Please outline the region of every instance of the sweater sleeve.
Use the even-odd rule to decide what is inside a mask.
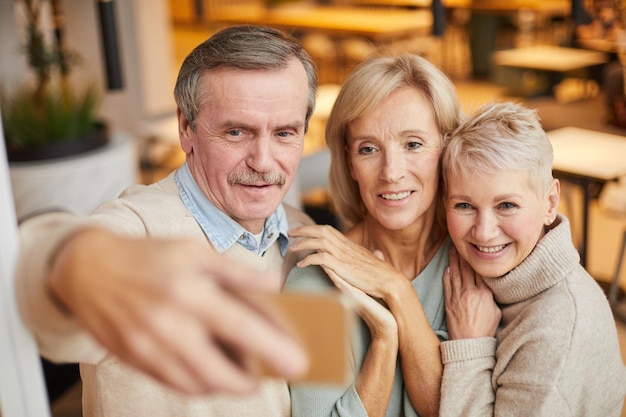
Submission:
[[[552,332],[525,327],[518,330],[523,337],[512,337],[498,348],[497,363],[495,354],[496,340],[491,338],[471,339],[442,342],[442,359],[444,364],[440,416],[504,417],[525,416],[545,417],[570,416],[574,414],[559,388],[559,382],[563,376],[563,364],[570,353],[567,347],[570,339],[559,333],[558,329]]]
[[[353,385],[347,388],[338,386],[324,385],[315,385],[295,384],[290,387],[290,391],[293,417],[367,417],[367,413]]]
[[[52,295],[47,284],[47,279],[51,257],[62,242],[88,224],[85,218],[81,218],[65,213],[51,213],[28,220],[20,226],[20,253],[16,269],[16,295],[21,316],[25,324],[33,334],[42,355],[55,362],[77,362],[96,363],[105,356],[106,352],[87,332],[83,330],[79,323],[58,304]]]
[[[483,338],[452,340],[441,342],[441,348],[442,360],[444,367],[441,392],[440,416],[452,417],[457,416],[493,416],[495,393],[491,381],[492,372],[496,362],[495,356],[496,346],[496,338]]]
[[[21,317],[27,327],[33,333],[41,355],[54,362],[61,363],[88,363],[95,364],[105,357],[106,352],[96,340],[81,326],[79,322],[60,305],[52,294],[48,285],[49,268],[53,257],[65,240],[85,227],[98,226],[107,228],[128,236],[146,236],[146,216],[139,213],[133,204],[120,198],[103,204],[91,216],[79,216],[65,212],[51,212],[34,217],[20,224],[20,250],[16,266],[15,282],[17,299]],[[144,198],[159,199],[148,194]],[[163,206],[163,198],[161,194],[161,205]]]

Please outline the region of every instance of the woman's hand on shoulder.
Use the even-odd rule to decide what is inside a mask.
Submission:
[[[333,273],[338,277],[369,295],[376,298],[383,299],[390,288],[390,279],[395,276],[404,277],[397,270],[363,246],[349,239],[336,229],[330,226],[315,225],[317,226],[306,226],[294,229],[289,232],[294,241],[289,249],[295,251],[308,250],[313,252],[296,264],[300,267],[312,265],[320,265],[327,274]]]

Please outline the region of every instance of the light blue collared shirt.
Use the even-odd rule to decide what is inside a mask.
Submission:
[[[283,257],[285,255],[289,242],[288,231],[289,227],[284,208],[281,203],[265,222],[262,237],[258,243],[254,235],[249,232],[225,213],[217,208],[204,194],[191,174],[188,166],[186,162],[176,172],[174,178],[181,198],[185,205],[199,224],[207,237],[218,252],[224,252],[237,242],[247,249],[261,255],[277,240]]]

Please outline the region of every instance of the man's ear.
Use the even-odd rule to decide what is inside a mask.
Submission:
[[[193,133],[191,126],[189,122],[183,114],[179,107],[177,109],[178,129],[179,139],[181,146],[182,150],[187,154],[192,153],[193,147],[192,133]]]

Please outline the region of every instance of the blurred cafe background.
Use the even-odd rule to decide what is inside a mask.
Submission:
[[[17,221],[55,206],[85,214],[132,183],[156,181],[180,165],[185,158],[179,148],[173,88],[179,66],[190,50],[220,28],[235,24],[261,24],[279,28],[298,37],[315,60],[320,78],[318,102],[307,137],[297,181],[286,200],[308,212],[317,222],[342,227],[334,215],[326,190],[329,160],[324,141],[324,127],[339,87],[352,68],[371,54],[411,51],[427,57],[452,79],[467,113],[489,100],[515,100],[537,109],[555,149],[555,175],[562,180],[562,212],[571,218],[574,240],[581,253],[581,261],[605,289],[613,307],[626,361],[626,264],[626,128],[626,111],[623,82],[626,63],[626,0],[194,0],[0,0],[0,87],[3,92],[34,79],[24,52],[28,17],[23,4],[40,3],[44,41],[61,43],[78,57],[67,82],[74,86],[93,85],[99,90],[98,116],[107,126],[109,141],[95,150],[64,157],[38,160],[9,160],[9,171]],[[54,417],[80,417],[80,383],[74,366],[62,369],[44,363],[48,390]]]

